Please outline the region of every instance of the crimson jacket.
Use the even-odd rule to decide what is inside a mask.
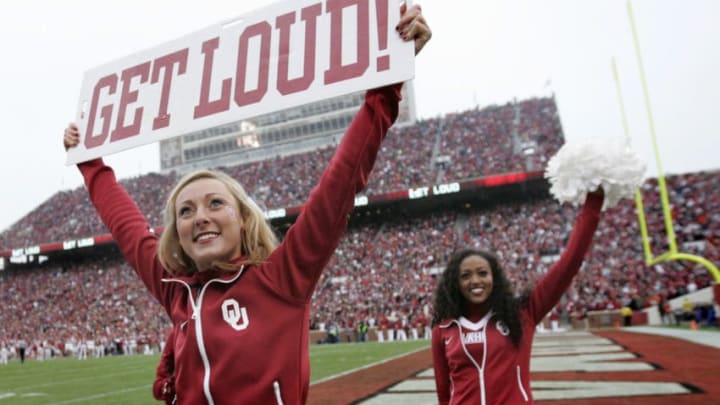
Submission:
[[[163,401],[169,405],[174,404],[175,400],[174,375],[174,351],[175,329],[172,328],[166,339],[166,343],[161,355],[159,363],[156,370],[156,378],[153,384],[153,395],[156,400]]]
[[[367,91],[363,105],[350,125],[337,150],[294,224],[288,230],[282,243],[261,265],[248,265],[233,274],[210,271],[195,274],[190,277],[171,276],[162,266],[157,257],[158,236],[152,232],[141,212],[116,180],[112,170],[98,158],[79,165],[92,201],[126,258],[149,290],[165,308],[177,330],[175,340],[175,382],[178,404],[302,404],[306,402],[309,384],[309,304],[315,285],[346,229],[348,215],[354,205],[354,195],[365,187],[382,140],[397,116],[401,84]]]
[[[432,332],[432,350],[437,393],[441,405],[477,404],[484,405],[534,404],[530,387],[530,359],[535,327],[560,299],[577,273],[588,250],[599,221],[603,198],[590,193],[580,213],[568,244],[559,259],[533,289],[526,304],[520,311],[523,334],[519,345],[515,346],[509,336],[509,330],[504,323],[493,318],[492,310],[479,322],[472,322],[464,317],[457,319],[447,319],[434,326]]]

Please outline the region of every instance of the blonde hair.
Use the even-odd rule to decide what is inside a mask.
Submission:
[[[164,227],[158,248],[158,258],[164,267],[172,273],[188,275],[197,272],[197,266],[181,247],[177,230],[176,213],[176,201],[179,193],[189,184],[200,179],[214,179],[223,183],[234,197],[238,205],[243,224],[241,231],[241,254],[246,259],[241,263],[233,264],[225,262],[212,263],[214,267],[224,270],[233,271],[237,269],[240,264],[257,264],[265,261],[278,244],[277,237],[266,220],[262,211],[259,207],[248,195],[242,186],[230,176],[222,172],[211,170],[199,170],[184,176],[170,193],[164,211]]]

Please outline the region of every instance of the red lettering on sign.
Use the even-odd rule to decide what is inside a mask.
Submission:
[[[133,78],[139,77],[141,84],[147,82],[151,64],[149,61],[124,70],[121,74],[121,79],[123,83],[115,130],[111,134],[110,142],[111,142],[137,135],[140,131],[143,108],[140,107],[135,110],[133,121],[130,125],[124,125],[126,111],[129,104],[137,101],[138,95],[138,90],[130,91],[130,86]]]
[[[324,83],[329,84],[361,76],[365,72],[369,65],[369,6],[367,0],[327,0],[326,11],[331,14],[330,51],[330,68],[324,72]],[[356,5],[357,11],[357,58],[356,62],[346,65],[342,65],[342,35],[343,9]]]
[[[86,127],[84,143],[87,149],[90,149],[102,145],[105,141],[109,133],[110,120],[112,115],[113,105],[109,104],[102,107],[100,117],[103,121],[103,127],[100,134],[93,134],[94,127],[101,90],[108,87],[108,94],[115,94],[118,79],[116,74],[111,74],[98,80],[94,88],[90,108],[87,129]]]
[[[210,93],[210,86],[214,54],[215,50],[219,47],[219,36],[202,43],[202,51],[205,56],[202,81],[201,87],[200,102],[194,109],[194,118],[196,119],[216,113],[228,110],[230,105],[230,95],[231,79],[223,79],[221,86],[221,97],[213,102],[209,101]]]
[[[295,13],[290,13],[280,16],[276,19],[276,26],[279,31],[279,51],[277,88],[280,93],[285,95],[305,90],[310,86],[315,77],[316,38],[317,36],[317,19],[322,12],[322,4],[319,3],[302,9],[301,18],[305,23],[305,30],[303,74],[301,77],[290,80],[288,77],[288,69],[290,49],[290,26],[295,23]]]
[[[153,130],[159,129],[169,126],[171,116],[168,112],[168,105],[171,85],[172,83],[173,65],[178,64],[178,69],[177,74],[180,75],[184,74],[186,70],[189,48],[184,49],[158,58],[154,60],[151,82],[153,84],[158,82],[161,70],[164,70],[160,102],[158,114],[153,121]]]
[[[378,29],[378,38],[379,50],[383,51],[387,50],[388,42],[388,0],[376,0],[376,13]],[[390,69],[390,55],[382,55],[377,58],[377,70],[378,72]]]
[[[377,56],[373,64],[378,72],[390,70],[389,26],[389,0],[317,0],[301,9],[285,9],[286,13],[269,17],[267,21],[252,22],[237,36],[235,31],[227,31],[221,35],[212,30],[210,34],[215,36],[202,42],[198,53],[197,46],[202,39],[195,37],[195,44],[165,54],[136,65],[103,77],[96,82],[93,90],[84,142],[87,149],[95,148],[109,142],[120,141],[140,134],[141,129],[146,129],[149,133],[156,130],[179,131],[171,123],[172,114],[176,115],[175,120],[186,122],[189,117],[180,117],[186,107],[191,107],[194,100],[175,100],[170,98],[199,89],[192,116],[194,120],[231,110],[231,98],[238,107],[261,103],[270,90],[273,97],[293,95],[285,99],[290,103],[294,102],[297,95],[317,85],[319,93],[332,91],[321,86],[362,78],[370,67],[371,44],[370,1],[374,2],[376,14],[372,16],[378,27],[377,43],[373,43],[372,54]],[[229,72],[232,61],[223,60],[222,66],[214,66],[216,57],[236,57],[235,72]],[[314,81],[323,68],[323,83]],[[102,119],[102,129],[96,133],[95,125]],[[218,53],[223,36],[227,46]],[[329,56],[327,61],[317,62],[318,57],[325,58],[325,50]],[[318,32],[327,24],[329,32]],[[202,74],[198,67],[203,57]],[[201,82],[189,83],[190,78]],[[179,77],[189,73],[192,77]],[[138,63],[133,57],[130,63]],[[238,53],[232,56],[233,48]],[[111,131],[111,120],[115,125]],[[213,81],[214,67],[216,76]]]
[[[235,92],[234,98],[237,105],[242,106],[254,103],[259,102],[267,92],[269,76],[269,63],[272,28],[269,23],[263,21],[250,26],[245,29],[239,39],[236,79]],[[260,52],[258,76],[258,88],[251,91],[246,91],[245,87],[247,72],[248,41],[255,36],[260,36]]]

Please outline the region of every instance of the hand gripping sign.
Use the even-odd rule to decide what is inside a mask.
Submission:
[[[93,69],[84,74],[76,119],[81,135],[81,143],[68,151],[67,164],[73,164],[164,139],[332,97],[411,79],[414,73],[414,48],[412,42],[403,41],[394,29],[400,18],[400,0],[287,0]]]

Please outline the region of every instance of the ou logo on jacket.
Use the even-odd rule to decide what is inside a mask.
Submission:
[[[500,334],[504,336],[508,336],[510,332],[509,328],[503,321],[499,321],[496,323],[496,327]]]
[[[234,299],[226,299],[222,305],[222,312],[223,318],[231,327],[237,331],[241,331],[247,328],[249,324],[246,307],[240,307],[238,302]]]

